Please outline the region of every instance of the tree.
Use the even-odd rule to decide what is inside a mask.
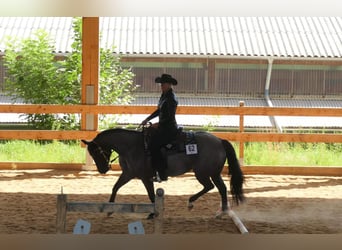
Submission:
[[[64,60],[56,61],[52,52],[55,51],[53,44],[46,31],[41,30],[37,31],[32,38],[24,39],[20,42],[12,38],[7,43],[6,53],[4,59],[8,74],[6,81],[6,87],[8,94],[15,98],[13,100],[22,99],[25,103],[38,104],[76,104],[80,103],[81,76],[82,56],[82,25],[81,18],[75,18],[73,22],[74,38],[72,45],[72,52]],[[106,49],[100,48],[100,80],[99,84],[100,100],[100,104],[128,104],[133,98],[133,92],[136,87],[133,83],[133,79],[134,75],[130,69],[125,69],[120,66],[120,58],[114,56],[110,49]],[[48,114],[28,114],[27,117],[29,124],[38,129],[76,129],[80,126],[78,117],[73,114],[54,115]]]
[[[63,73],[65,70],[65,62],[61,61],[57,61],[54,59],[52,42],[49,38],[47,32],[39,30],[34,33],[32,38],[24,39],[20,42],[15,39],[11,39],[7,42],[7,46],[4,60],[8,75],[5,84],[7,92],[14,100],[21,99],[24,103],[37,104],[63,104],[70,103],[70,84]],[[74,128],[77,124],[74,116],[68,115],[36,114],[28,114],[26,116],[29,124],[38,129],[59,129]]]
[[[99,97],[99,104],[129,104],[134,98],[133,94],[137,87],[133,81],[134,75],[131,69],[126,69],[120,66],[120,57],[114,55],[112,52],[115,48],[100,48],[100,58]],[[75,18],[73,23],[74,35],[73,52],[66,62],[68,70],[68,72],[74,72],[73,69],[81,69],[81,62],[82,58],[81,56],[82,18]],[[105,127],[109,126],[113,123],[107,115],[100,115],[100,121],[104,124],[106,124]],[[81,78],[80,71],[71,74],[72,81],[78,81],[78,85],[80,85]],[[78,64],[78,67],[73,66]]]

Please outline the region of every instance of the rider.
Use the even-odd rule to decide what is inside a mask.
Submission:
[[[160,84],[162,93],[156,110],[144,120],[142,121],[141,125],[146,125],[148,121],[158,116],[160,121],[151,125],[155,130],[151,135],[151,146],[150,144],[152,166],[155,171],[157,171],[161,180],[166,181],[167,177],[166,171],[167,165],[166,159],[162,155],[160,148],[164,145],[166,145],[176,138],[177,132],[177,124],[175,116],[178,103],[178,101],[172,87],[173,85],[177,85],[177,80],[168,74],[162,74],[161,77],[155,78],[155,82]],[[156,176],[153,180],[158,180]]]

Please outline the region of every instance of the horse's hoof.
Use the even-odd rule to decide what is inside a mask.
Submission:
[[[215,218],[218,219],[222,219],[222,214],[223,216],[222,211],[218,211],[217,213],[216,211]]]
[[[113,213],[112,212],[108,212],[107,215],[107,217],[110,217]]]
[[[188,205],[188,210],[192,210],[194,206],[193,203],[189,202]]]
[[[218,219],[223,219],[221,218],[225,215],[228,215],[228,210],[220,210],[216,212],[215,218]]]

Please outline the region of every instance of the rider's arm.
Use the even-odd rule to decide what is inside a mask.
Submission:
[[[156,110],[150,115],[142,122],[142,125],[145,125],[147,122],[156,117],[160,115],[159,114],[160,110],[158,109]]]

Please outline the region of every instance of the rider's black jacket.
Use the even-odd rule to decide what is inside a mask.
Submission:
[[[158,128],[164,132],[167,133],[175,133],[177,130],[177,124],[175,116],[178,103],[177,97],[175,95],[172,88],[167,91],[167,92],[162,94],[159,100],[158,107],[150,116],[148,116],[146,120],[148,121],[158,116],[159,116],[159,121]]]

